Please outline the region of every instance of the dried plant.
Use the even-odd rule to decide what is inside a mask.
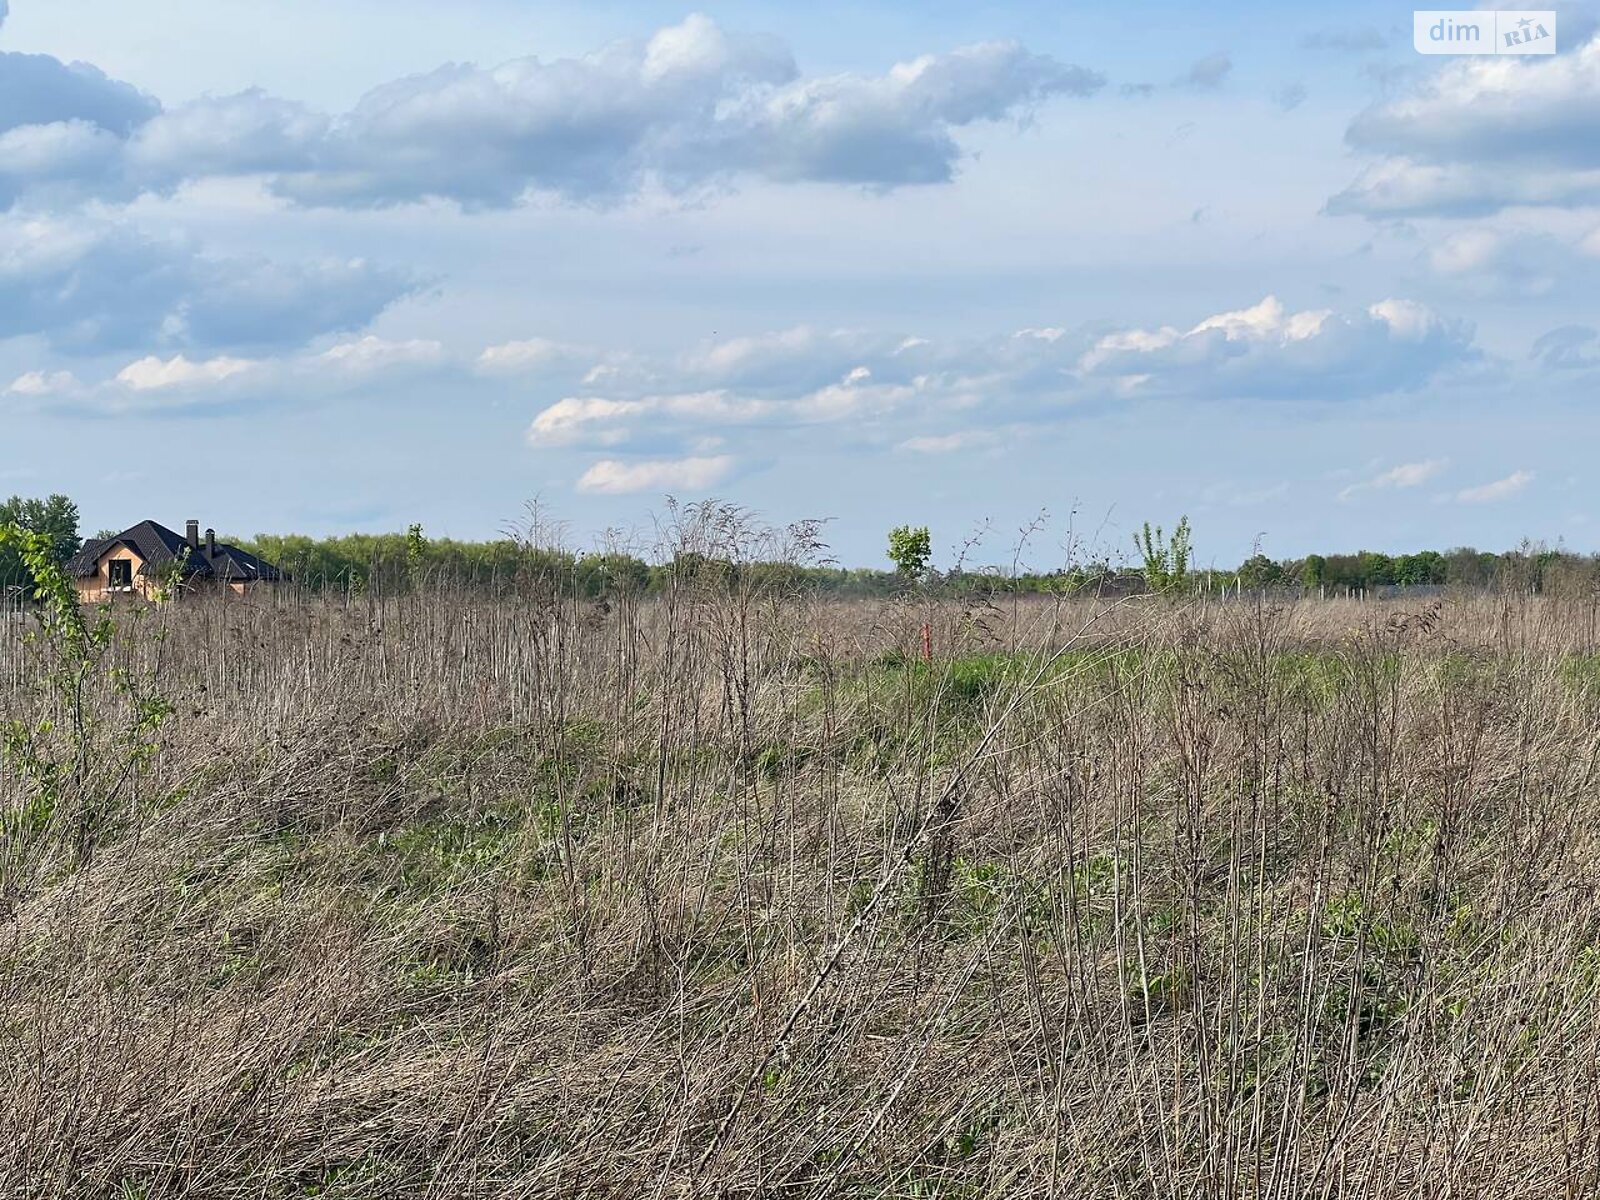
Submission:
[[[1446,599],[1425,609],[1361,602],[1027,598],[982,608],[921,593],[879,603],[820,600],[762,562],[818,556],[818,529],[768,530],[738,509],[672,509],[655,557],[678,567],[659,596],[618,581],[599,601],[537,575],[497,597],[425,583],[402,594],[233,598],[161,606],[115,638],[98,670],[152,678],[175,710],[143,775],[88,856],[41,852],[0,925],[0,1195],[85,1197],[920,1196],[1293,1197],[1582,1196],[1600,1191],[1600,733],[1600,650],[1582,605],[1544,597]],[[0,632],[0,683],[12,719],[36,723],[53,701],[18,625]],[[23,812],[33,785],[16,771],[0,782],[0,809]],[[86,689],[91,720],[119,704],[110,683]]]

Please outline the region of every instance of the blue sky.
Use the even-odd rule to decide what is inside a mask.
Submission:
[[[1600,426],[1600,45],[1592,9],[1563,8],[1555,58],[1422,58],[1410,48],[1411,9],[1387,6],[736,3],[695,9],[642,3],[164,0],[159,15],[112,0],[0,1],[0,491],[74,495],[88,529],[193,516],[235,533],[425,528],[437,535],[492,537],[536,495],[585,543],[607,528],[648,530],[667,497],[732,499],[776,522],[823,516],[839,560],[876,564],[890,524],[929,523],[946,563],[975,529],[992,525],[979,558],[1008,559],[1016,528],[1049,511],[1027,561],[1054,566],[1068,537],[1120,554],[1139,523],[1190,515],[1204,560],[1340,549],[1512,544],[1526,536],[1600,549],[1600,503],[1588,465]]]

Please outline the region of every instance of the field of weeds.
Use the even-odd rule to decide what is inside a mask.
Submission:
[[[121,613],[113,642],[81,653],[0,630],[0,676],[13,748],[0,790],[0,1196],[103,1197],[676,1196],[1023,1197],[1583,1196],[1600,1192],[1600,659],[1592,608],[1539,599],[1448,598],[1436,604],[1104,602],[846,604],[687,579],[661,597],[591,602],[542,587],[492,600],[430,590],[388,600],[195,602]]]

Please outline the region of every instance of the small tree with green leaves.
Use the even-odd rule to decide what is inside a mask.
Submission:
[[[1168,538],[1160,526],[1152,527],[1147,521],[1134,539],[1135,546],[1143,560],[1141,570],[1147,586],[1153,591],[1163,595],[1178,594],[1188,590],[1190,582],[1190,565],[1192,554],[1191,532],[1188,517],[1183,516]]]
[[[1243,589],[1251,591],[1263,591],[1277,586],[1283,582],[1285,575],[1283,566],[1265,555],[1258,552],[1242,564],[1238,572],[1238,582]]]
[[[928,528],[903,525],[891,530],[889,534],[888,556],[895,565],[897,573],[906,579],[919,580],[927,576],[931,560],[931,536]]]
[[[1306,556],[1301,565],[1300,578],[1302,587],[1309,591],[1319,589],[1327,583],[1327,561],[1322,555],[1313,553]]]
[[[69,801],[73,807],[73,841],[77,860],[87,859],[97,834],[128,784],[146,768],[158,746],[157,733],[174,710],[150,680],[120,666],[104,669],[117,633],[108,604],[92,619],[79,602],[74,585],[59,563],[57,544],[48,534],[30,531],[15,524],[0,524],[0,549],[14,551],[32,576],[39,628],[28,637],[44,661],[38,684],[46,696],[42,714],[32,721],[13,717],[0,724],[0,760],[26,783],[30,796],[20,810],[0,815],[0,884],[7,883],[38,839]],[[103,687],[120,707],[116,723],[107,723],[96,702],[96,689]]]
[[[420,582],[426,565],[428,546],[421,524],[414,523],[408,526],[406,537],[406,557],[408,575],[413,588]]]

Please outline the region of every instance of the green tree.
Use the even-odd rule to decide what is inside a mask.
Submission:
[[[1192,554],[1191,532],[1188,517],[1183,516],[1168,538],[1160,526],[1153,527],[1147,521],[1133,541],[1143,560],[1141,571],[1148,587],[1159,594],[1176,594],[1187,590],[1190,582],[1189,566]]]
[[[1260,591],[1276,586],[1284,580],[1284,570],[1282,565],[1263,554],[1257,553],[1241,565],[1238,574],[1239,583],[1246,590]]]
[[[1410,586],[1440,584],[1446,582],[1447,566],[1443,555],[1436,551],[1423,551],[1418,553],[1397,556],[1394,560],[1394,574],[1397,583]]]
[[[927,575],[931,558],[931,536],[928,528],[903,525],[891,530],[889,536],[888,557],[894,562],[897,572],[903,577],[917,580]]]
[[[410,581],[414,587],[421,578],[427,563],[428,553],[428,542],[424,535],[422,524],[414,523],[408,526],[406,537],[406,553],[407,573]]]
[[[1369,588],[1396,584],[1397,580],[1394,558],[1380,552],[1362,551],[1358,554],[1361,586]]]
[[[1318,589],[1327,583],[1327,561],[1322,555],[1312,553],[1306,556],[1301,565],[1300,576],[1302,586],[1308,590]]]
[[[35,535],[44,539],[40,544],[57,564],[62,563],[78,551],[82,543],[79,534],[79,513],[76,505],[65,495],[54,494],[44,499],[26,499],[14,496],[0,504],[0,526],[10,526],[20,533]],[[31,595],[36,587],[35,572],[30,568],[18,542],[12,541],[0,547],[0,589],[19,585]]]

